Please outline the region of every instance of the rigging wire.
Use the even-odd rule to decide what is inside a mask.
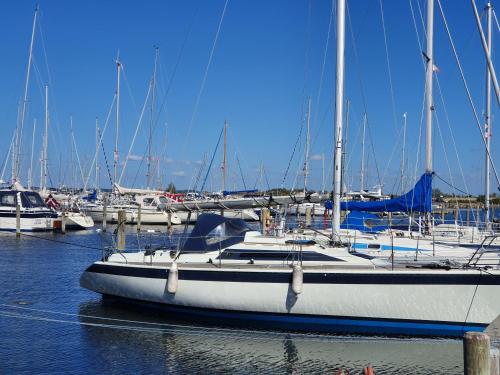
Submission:
[[[189,139],[191,131],[198,109],[199,104],[206,82],[214,54],[217,43],[222,26],[229,0],[225,0],[224,6],[222,12],[218,25],[217,31],[210,51],[209,57],[204,73],[201,85],[197,95],[190,121],[188,124],[188,129],[186,137],[184,142],[183,149],[183,155]]]
[[[397,123],[396,107],[395,102],[393,85],[392,78],[391,68],[389,54],[387,38],[385,22],[383,7],[382,0],[379,0],[380,7],[380,11],[382,24],[384,40],[386,60],[387,64],[389,83],[390,90],[391,96],[391,101],[393,113],[393,118],[395,130],[398,128]]]
[[[500,191],[500,179],[495,166],[489,149],[486,144],[486,140],[483,133],[478,115],[472,99],[472,97],[466,80],[463,71],[452,37],[447,22],[440,0],[437,0],[440,11],[444,24],[454,55],[457,64],[459,69],[464,87],[467,93],[467,96],[472,109],[477,127],[481,135],[481,139],[485,147],[487,155],[489,160],[497,182],[497,187]]]

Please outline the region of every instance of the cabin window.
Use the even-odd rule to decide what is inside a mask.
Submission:
[[[1,192],[0,195],[0,203],[2,206],[6,206],[15,207],[17,199],[16,198],[16,193],[12,192]]]
[[[25,207],[45,207],[45,204],[43,200],[38,193],[34,192],[21,192],[21,197],[22,205]]]

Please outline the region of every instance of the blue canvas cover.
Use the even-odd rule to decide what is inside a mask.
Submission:
[[[195,252],[205,252],[223,249],[229,246],[242,242],[245,236],[245,233],[251,230],[244,220],[235,218],[227,218],[220,215],[208,213],[200,215],[197,220],[196,224],[191,233],[183,245],[180,251]]]
[[[351,211],[345,218],[341,225],[341,229],[349,229],[358,230],[367,233],[376,233],[389,228],[384,225],[379,225],[373,224],[379,222],[379,217],[374,214],[366,212]]]
[[[432,173],[424,173],[421,177],[412,190],[396,198],[378,201],[364,202],[351,201],[347,202],[341,202],[341,210],[346,211],[384,212],[431,212],[432,208]],[[332,205],[331,201],[325,203],[325,207],[331,209]]]

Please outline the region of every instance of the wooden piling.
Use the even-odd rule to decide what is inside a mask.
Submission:
[[[469,226],[470,222],[470,212],[471,208],[469,206],[466,210],[466,225]]]
[[[491,362],[490,359],[490,339],[488,335],[480,332],[466,332],[463,339],[464,361],[464,375],[490,375]]]
[[[311,224],[311,214],[312,212],[311,207],[306,207],[305,214],[305,222],[306,226],[310,226]]]
[[[167,215],[167,227],[170,232],[172,225],[172,223],[171,219],[172,213],[170,209],[169,210],[168,208]]]
[[[267,208],[262,208],[261,213],[261,220],[262,228],[263,232],[267,231],[269,224],[269,209]]]
[[[67,216],[65,212],[63,212],[61,216],[61,233],[64,234],[66,233],[66,218]]]
[[[20,238],[21,234],[21,209],[19,201],[16,205],[16,238]]]
[[[491,348],[490,351],[490,374],[493,375],[500,375],[500,350],[497,348]]]
[[[105,232],[106,232],[107,228],[107,197],[108,196],[104,195],[103,200],[103,214],[102,227],[102,231]]]
[[[140,203],[138,206],[137,224],[137,232],[140,232],[141,230],[142,212],[142,206]]]
[[[125,240],[125,232],[126,214],[125,210],[119,210],[118,213],[117,235],[117,239],[116,242],[117,246],[117,250],[124,250],[125,248],[126,241]]]

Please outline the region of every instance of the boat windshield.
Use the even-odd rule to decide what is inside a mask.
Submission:
[[[199,216],[197,222],[190,235],[187,239],[182,247],[182,251],[197,252],[204,252],[222,249],[244,241],[245,233],[251,230],[248,226],[246,222],[241,219],[230,219],[214,214],[204,214]]]
[[[20,195],[21,195],[21,203],[23,207],[29,208],[42,207],[46,207],[46,206],[43,200],[37,192],[27,191],[22,191]],[[17,193],[19,192],[12,190],[14,191],[0,191],[0,206],[15,207],[17,204]]]

